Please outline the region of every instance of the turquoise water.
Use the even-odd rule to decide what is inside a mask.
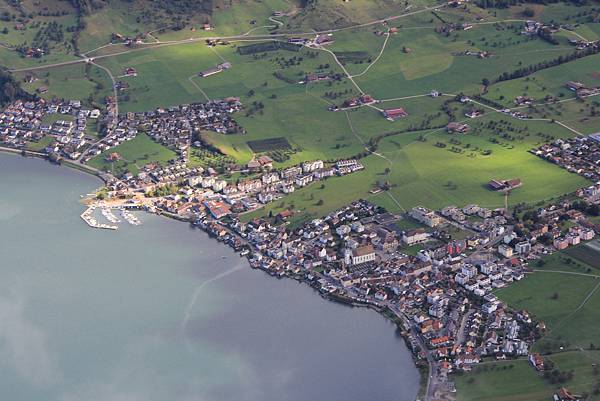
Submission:
[[[2,400],[15,401],[305,401],[413,400],[420,381],[409,354],[393,325],[372,311],[347,307],[323,300],[309,287],[291,280],[279,280],[249,268],[245,260],[189,225],[142,213],[138,215],[144,224],[136,227],[122,224],[118,232],[89,229],[78,216],[84,209],[79,203],[80,196],[101,185],[95,178],[39,160],[0,153],[0,385]]]

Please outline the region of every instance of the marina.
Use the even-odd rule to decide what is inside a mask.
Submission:
[[[90,227],[94,228],[114,230],[118,230],[118,226],[103,223],[99,223],[93,215],[94,211],[96,210],[96,206],[89,206],[80,216]]]
[[[111,209],[104,207],[100,210],[102,211],[102,214],[109,222],[114,223],[118,223],[122,221],[116,216],[112,213]]]
[[[137,206],[132,205],[130,206],[123,206],[123,205],[116,207],[103,204],[97,205],[94,204],[89,206],[80,216],[86,223],[89,227],[101,229],[116,230],[119,228],[118,223],[123,222],[112,210],[118,210],[121,217],[130,225],[137,226],[141,225],[140,219],[133,214],[129,209]],[[95,214],[98,209],[100,209],[102,215],[110,224],[99,222]]]

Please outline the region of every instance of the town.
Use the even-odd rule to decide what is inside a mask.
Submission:
[[[187,162],[191,148],[204,146],[193,139],[201,128],[224,134],[244,131],[230,116],[242,107],[238,98],[227,99],[140,113],[127,113],[115,121],[97,109],[86,110],[76,101],[14,102],[0,114],[0,139],[4,146],[26,150],[29,143],[48,143],[41,149],[51,160],[70,159],[83,163],[105,152],[111,161],[121,157],[110,149],[144,132],[155,141],[175,151],[179,158],[166,165],[151,163],[142,167],[137,175],[126,173],[117,177],[103,172],[106,185],[99,200],[89,199],[90,208],[81,216],[91,227],[117,229],[119,220],[109,209],[119,208],[128,222],[137,226],[140,222],[126,209],[141,209],[189,222],[248,258],[251,266],[277,277],[290,277],[307,283],[327,298],[347,304],[375,309],[398,323],[418,365],[430,368],[431,377],[427,397],[450,396],[455,390],[449,373],[469,370],[485,359],[499,360],[529,356],[535,369],[542,369],[544,359],[531,351],[531,345],[544,333],[544,322],[535,321],[525,310],[512,310],[494,295],[494,291],[521,280],[531,272],[530,264],[535,260],[560,250],[594,239],[600,228],[586,219],[589,214],[599,214],[600,183],[577,191],[578,202],[566,200],[527,212],[527,217],[520,217],[504,208],[490,209],[473,204],[462,207],[448,206],[436,211],[420,206],[400,214],[392,214],[366,201],[358,201],[293,229],[287,228],[287,221],[295,211],[287,210],[265,219],[241,220],[244,214],[283,197],[299,188],[336,176],[348,174],[365,168],[355,159],[331,161],[314,160],[276,171],[270,157],[263,155],[236,170],[248,176],[234,183],[222,178],[214,168],[188,167]],[[596,164],[600,145],[597,135],[556,141],[531,151],[537,155],[592,180],[599,180]],[[509,192],[523,184],[516,178],[509,180],[492,180],[488,185],[491,191]],[[88,121],[100,121],[108,127],[103,138],[91,138],[86,130]],[[111,224],[99,223],[92,213],[98,206]],[[448,126],[449,132],[465,131],[465,123]],[[56,116],[49,123],[46,116]]]

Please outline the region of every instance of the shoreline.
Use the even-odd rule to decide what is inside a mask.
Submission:
[[[106,180],[102,176],[101,172],[80,163],[74,163],[73,161],[62,159],[57,162],[52,161],[48,155],[44,153],[40,152],[23,149],[19,149],[2,146],[0,146],[0,153],[11,154],[17,155],[22,157],[27,158],[31,157],[45,160],[52,164],[60,166],[66,166],[72,169],[80,171],[96,177],[106,184]]]
[[[423,368],[424,366],[417,363],[420,359],[418,359],[410,343],[410,338],[407,332],[405,317],[399,315],[387,306],[383,307],[378,305],[358,302],[349,297],[337,294],[323,293],[313,286],[307,278],[296,274],[275,275],[263,269],[253,266],[250,260],[251,252],[245,255],[241,255],[239,251],[230,244],[218,240],[216,236],[208,230],[208,227],[202,227],[189,219],[181,216],[166,212],[154,213],[146,209],[141,208],[142,211],[181,222],[188,222],[193,228],[198,228],[207,235],[210,239],[226,245],[241,257],[245,259],[249,267],[255,270],[261,270],[271,276],[279,279],[284,278],[288,278],[300,283],[306,284],[318,293],[323,298],[329,301],[353,308],[366,308],[375,311],[385,319],[391,321],[399,331],[407,350],[412,355],[413,367],[419,376],[419,389],[414,399],[428,401],[429,384],[429,380],[432,370],[431,363],[427,362],[427,371],[425,372]],[[18,149],[0,146],[0,153],[13,154],[26,158],[31,157],[42,159],[59,166],[64,166],[87,174],[96,177],[105,182],[98,172],[86,168],[82,165],[63,160],[58,163],[53,163],[47,154],[39,152]],[[230,233],[240,238],[238,234],[231,231]],[[427,376],[427,382],[423,377],[426,372]],[[243,249],[249,249],[248,245],[244,245]]]

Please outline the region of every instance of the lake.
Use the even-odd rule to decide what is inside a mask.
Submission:
[[[160,401],[413,401],[420,379],[408,351],[393,324],[371,310],[346,307],[323,299],[310,287],[289,279],[278,280],[249,267],[246,260],[187,224],[139,212],[142,226],[121,225],[118,231],[91,229],[80,219],[80,196],[94,190],[102,183],[94,177],[37,159],[27,159],[16,155],[0,154],[0,387],[7,401]]]

